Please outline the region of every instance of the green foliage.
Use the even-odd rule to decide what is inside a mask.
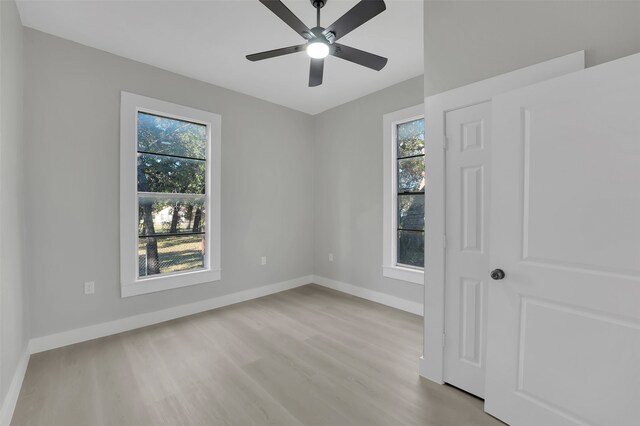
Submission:
[[[398,234],[397,257],[397,263],[407,265],[423,268],[424,266],[424,232],[420,231],[399,231]]]
[[[422,154],[424,154],[424,120],[420,119],[397,125],[396,129],[397,135],[396,137],[398,146],[397,151],[397,155],[399,158]]]
[[[205,194],[206,170],[206,162],[198,160],[189,160],[173,157],[166,157],[147,154],[138,154],[138,167],[142,173],[138,173],[138,191],[143,192],[178,193]]]
[[[424,190],[424,161],[425,145],[424,138],[424,119],[420,119],[400,124],[396,126],[398,178],[398,192],[418,192]],[[421,157],[405,158],[419,155]]]
[[[206,126],[139,112],[138,117],[138,151],[149,152],[156,154],[163,154],[163,156],[138,153],[138,191],[145,192],[188,193],[201,194],[205,192],[206,159]],[[188,159],[178,157],[188,157],[196,160]]]
[[[424,119],[419,119],[396,126],[398,194],[407,193],[423,192],[426,183],[425,178],[425,167],[424,156],[425,152],[424,131]],[[398,195],[398,227],[403,230],[398,231],[397,258],[397,263],[418,267],[424,267],[424,194]]]
[[[155,274],[202,267],[202,256],[201,237],[191,237],[191,240],[180,240],[181,237],[167,237],[159,238],[154,236],[169,233],[173,234],[192,231],[199,232],[204,230],[204,201],[202,197],[188,196],[180,196],[176,194],[204,194],[206,183],[206,164],[207,128],[203,125],[140,112],[138,116],[138,161],[137,165],[138,191],[142,193],[154,192],[166,195],[152,197],[141,195],[139,203],[139,223],[140,249],[144,254],[144,262],[140,264],[140,276]],[[171,241],[184,241],[179,250],[170,248]]]
[[[424,156],[398,160],[397,164],[398,182],[398,192],[417,192],[424,191],[425,179],[425,169]]]
[[[145,207],[150,210],[150,216],[155,220],[153,228],[154,234],[178,233],[196,231],[193,228],[196,212],[200,209],[202,216],[201,220],[202,225],[198,231],[205,231],[204,226],[204,198],[192,199],[177,197],[159,197],[141,196],[139,199],[139,214],[138,231],[140,236],[147,235],[144,223]],[[172,229],[173,219],[173,212],[177,213],[174,230]],[[177,211],[173,209],[177,207]]]
[[[398,229],[419,230],[424,230],[424,194],[412,194],[410,195],[398,195]]]
[[[207,139],[206,126],[179,120],[162,117],[140,112],[138,114],[138,150],[147,152],[202,159],[206,159],[206,143]]]

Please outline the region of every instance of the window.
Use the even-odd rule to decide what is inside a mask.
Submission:
[[[388,277],[424,285],[424,222],[425,158],[424,129],[424,107],[420,105],[384,115],[384,168],[383,261],[383,275]]]
[[[122,91],[121,116],[121,282],[123,297],[220,280],[220,131],[221,119],[219,115],[128,93]]]

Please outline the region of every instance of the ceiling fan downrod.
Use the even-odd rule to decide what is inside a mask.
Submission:
[[[316,8],[317,25],[315,26],[320,27],[320,9],[325,5],[327,0],[310,0],[314,8]]]

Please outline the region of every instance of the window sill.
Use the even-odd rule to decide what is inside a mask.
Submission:
[[[424,285],[424,270],[420,270],[416,269],[397,266],[383,266],[383,276],[416,284]]]
[[[221,280],[221,269],[216,270],[203,270],[163,276],[146,278],[141,280],[137,280],[121,286],[121,298],[162,291],[210,282]]]

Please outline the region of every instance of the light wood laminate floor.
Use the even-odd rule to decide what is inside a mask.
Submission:
[[[491,425],[502,424],[482,411],[482,401],[452,387],[437,385],[419,377],[417,372],[422,343],[422,318],[315,285],[309,285],[270,296],[128,332],[32,355],[13,419],[12,425],[248,425]]]

